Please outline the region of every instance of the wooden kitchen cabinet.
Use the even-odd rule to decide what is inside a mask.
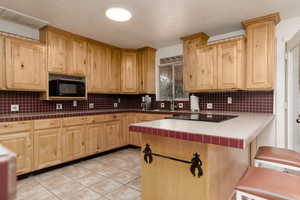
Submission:
[[[181,38],[183,41],[183,58],[184,62],[183,69],[183,74],[184,90],[188,92],[194,92],[199,91],[198,84],[199,78],[197,74],[199,70],[199,65],[198,50],[206,45],[207,41],[209,37],[204,33],[200,33],[189,36],[188,36]]]
[[[107,150],[115,148],[120,146],[121,142],[121,122],[120,120],[116,120],[116,121],[105,122],[104,125],[104,133],[102,147],[103,145],[103,150]]]
[[[137,133],[132,131],[129,131],[129,125],[132,124],[137,123],[137,119],[136,114],[135,114],[131,113],[133,114],[128,114],[125,116],[124,117],[124,124],[123,122],[124,127],[123,128],[125,139],[127,142],[129,144],[137,146],[140,146],[141,142],[140,134]]]
[[[5,40],[5,58],[6,80],[6,85],[7,89],[18,90],[41,91],[46,91],[46,75],[45,70],[44,47],[40,43],[8,37]]]
[[[276,64],[275,60],[276,54],[275,47],[275,26],[279,23],[280,19],[279,14],[275,13],[270,15],[249,20],[242,22],[246,30],[247,34],[247,75],[246,88],[249,90],[271,90],[274,88],[274,84],[275,68]]]
[[[96,125],[92,125],[88,126],[87,137],[88,137],[87,140],[87,154],[90,155],[101,152],[102,148],[104,130],[103,132],[103,124],[98,124]]]
[[[5,41],[4,37],[0,35],[0,89],[5,89],[5,68],[4,70],[5,66]]]
[[[88,56],[89,64],[88,91],[91,93],[104,93],[108,91],[109,90],[105,87],[109,84],[108,76],[110,77],[108,73],[108,69],[110,68],[111,64],[111,50],[110,48],[103,45],[101,45],[97,43],[89,43],[88,46]]]
[[[108,67],[108,72],[105,80],[106,80],[108,91],[110,93],[120,93],[121,87],[121,50],[118,48],[116,48],[112,47],[111,52],[111,64],[109,68]]]
[[[218,51],[217,61],[218,69],[218,90],[245,89],[245,69],[246,71],[245,62],[245,39],[239,39],[235,40],[224,42],[217,45]]]
[[[137,52],[135,51],[123,50],[121,55],[121,93],[137,93],[138,91],[138,78],[137,59]]]
[[[62,159],[61,138],[61,129],[59,128],[51,128],[53,129],[39,130],[34,131],[34,160],[35,170],[36,170],[52,166],[58,164],[62,163]]]
[[[62,134],[62,153],[63,161],[67,161],[72,160],[79,158],[84,157],[86,153],[86,128],[83,124],[82,126],[76,126],[72,127],[64,128]]]
[[[6,147],[13,152],[16,153],[16,171],[17,175],[23,174],[32,171],[33,165],[33,147],[32,126],[32,122],[26,121],[22,122],[16,122],[0,123],[0,144]]]
[[[155,94],[155,61],[156,49],[148,47],[143,48],[138,50],[137,59],[138,68],[139,72],[138,74],[139,93],[144,94]]]
[[[69,43],[69,38],[66,36],[62,34],[52,31],[42,30],[40,36],[41,34],[41,40],[46,44],[47,52],[47,66],[48,72],[62,74],[67,74],[68,59],[70,46]]]
[[[68,66],[68,73],[73,75],[84,76],[87,74],[87,52],[88,54],[87,45],[87,41],[83,39],[75,37],[71,40],[71,54],[70,59],[72,59],[72,60]]]

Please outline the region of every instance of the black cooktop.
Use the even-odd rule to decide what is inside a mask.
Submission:
[[[186,120],[198,121],[215,122],[220,122],[231,119],[238,117],[238,116],[233,115],[229,115],[211,114],[174,114],[173,116],[165,118],[167,119],[171,119]]]

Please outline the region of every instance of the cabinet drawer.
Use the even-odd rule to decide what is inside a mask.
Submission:
[[[37,130],[44,129],[55,128],[59,128],[61,124],[61,119],[47,119],[43,120],[35,120],[34,123],[34,129]]]
[[[120,120],[121,119],[121,115],[117,114],[112,114],[110,115],[104,115],[105,119],[105,121],[109,121]]]
[[[97,115],[89,117],[88,122],[89,123],[94,123],[92,124],[99,123],[106,121],[105,115]]]
[[[83,116],[85,117],[76,117],[64,118],[63,121],[63,126],[74,126],[84,124],[88,123],[87,122],[87,118],[88,120],[87,116]]]
[[[32,126],[32,121],[22,121],[20,122],[8,122],[0,123],[0,134],[3,133],[17,132],[31,130]]]

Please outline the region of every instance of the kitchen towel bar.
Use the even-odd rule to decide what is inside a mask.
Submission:
[[[203,176],[202,164],[203,164],[198,153],[194,153],[192,158],[191,161],[189,161],[172,157],[155,153],[152,152],[152,148],[151,150],[149,143],[148,145],[147,143],[143,151],[144,155],[144,160],[147,164],[151,164],[153,161],[153,156],[155,156],[159,157],[176,161],[188,164],[190,164],[190,171],[194,177],[195,176],[196,176],[196,170],[198,170],[198,175],[197,175],[200,179],[201,176]]]

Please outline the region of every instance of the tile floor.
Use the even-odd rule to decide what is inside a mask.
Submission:
[[[141,185],[140,170],[139,150],[133,149],[125,149],[110,154],[57,169],[37,175],[32,176],[18,181],[17,190],[17,200],[137,200],[141,199],[141,194],[140,189]]]

